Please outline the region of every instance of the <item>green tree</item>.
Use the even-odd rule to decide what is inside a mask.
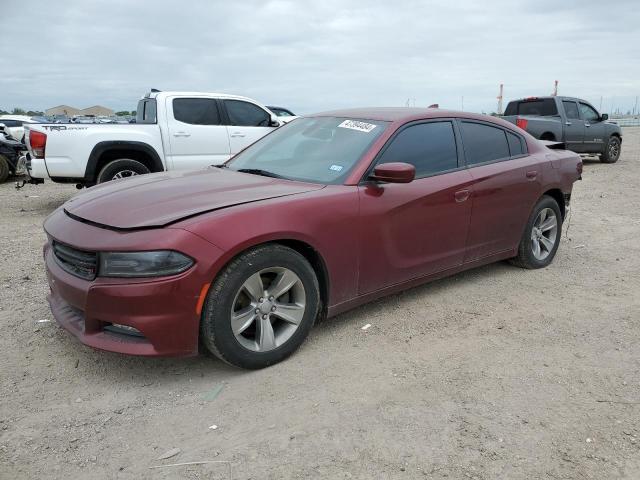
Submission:
[[[44,116],[44,112],[40,111],[34,111],[30,110],[25,113],[29,116]]]
[[[12,112],[13,115],[26,115],[26,111],[24,109],[20,108],[14,108]]]
[[[133,111],[131,111],[131,115],[134,116],[136,116],[137,115],[137,111],[135,110]]]
[[[119,111],[114,114],[117,116],[126,116],[130,115],[130,112],[128,111]]]

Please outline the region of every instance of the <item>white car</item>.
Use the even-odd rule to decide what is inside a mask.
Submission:
[[[26,166],[30,177],[87,186],[129,176],[169,170],[190,170],[221,164],[246,147],[284,123],[264,106],[249,98],[223,94],[195,92],[166,92],[152,91],[138,102],[136,124],[52,124],[28,125],[26,129],[26,141],[30,154]]]
[[[4,124],[6,133],[14,139],[18,141],[22,141],[25,134],[24,131],[24,124],[42,123],[42,120],[34,117],[19,115],[13,115],[8,114],[4,115],[0,115],[0,123]]]

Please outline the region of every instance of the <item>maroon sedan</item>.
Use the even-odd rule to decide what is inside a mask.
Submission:
[[[56,320],[85,344],[100,349],[136,355],[195,355],[200,342],[223,361],[246,368],[261,368],[282,360],[299,347],[319,316],[334,315],[378,297],[457,272],[504,259],[524,268],[547,267],[556,253],[574,182],[581,177],[582,162],[575,153],[550,149],[514,125],[492,117],[434,109],[382,108],[337,111],[301,118],[271,133],[230,160],[225,166],[204,171],[150,174],[97,186],[67,202],[44,222],[48,239],[44,252],[50,289],[49,302]]]

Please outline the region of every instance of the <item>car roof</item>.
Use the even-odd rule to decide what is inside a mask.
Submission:
[[[6,119],[7,120],[13,120],[27,122],[34,122],[33,117],[22,115],[14,115],[8,114],[10,115],[0,115],[0,120]]]
[[[247,101],[251,103],[256,103],[256,101],[252,99],[247,97],[228,94],[212,92],[200,92],[178,91],[162,91],[158,92],[151,92],[147,94],[142,98],[162,98],[170,96],[200,97],[210,97],[226,99],[234,99]]]
[[[374,120],[405,123],[410,121],[434,118],[464,118],[488,121],[495,123],[504,124],[497,118],[473,113],[435,108],[390,107],[372,107],[370,108],[360,108],[329,111],[308,115],[312,117],[319,116],[327,116]]]

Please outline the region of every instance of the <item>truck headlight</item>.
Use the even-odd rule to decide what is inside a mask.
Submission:
[[[194,261],[189,257],[179,252],[167,250],[162,250],[158,251],[130,252],[100,252],[100,261],[98,275],[104,277],[154,277],[174,275],[185,271],[193,265]]]

